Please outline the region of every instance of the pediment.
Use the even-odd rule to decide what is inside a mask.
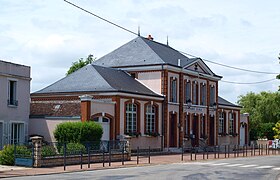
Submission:
[[[203,74],[214,75],[214,74],[210,68],[199,58],[195,61],[194,61],[191,63],[185,66],[184,65],[184,69],[193,71],[198,72]]]

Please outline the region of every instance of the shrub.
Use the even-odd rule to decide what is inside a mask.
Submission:
[[[5,145],[3,149],[0,153],[0,164],[5,165],[14,165],[15,160],[13,159],[15,159],[14,154],[14,146],[12,145]]]
[[[54,132],[54,135],[55,139],[59,142],[65,142],[78,143],[90,141],[100,141],[101,138],[103,133],[102,126],[92,121],[88,121],[90,122],[68,122],[62,123],[58,125],[57,126]]]
[[[80,154],[81,150],[83,153],[86,153],[86,148],[83,144],[79,143],[68,143],[66,146],[66,152],[70,154]],[[62,146],[60,150],[60,153],[63,154],[64,152],[64,147]]]
[[[42,146],[42,157],[46,157],[53,156],[57,155],[55,147],[48,145],[44,146]]]
[[[5,145],[3,149],[0,153],[0,164],[5,165],[14,165],[15,161],[15,154],[14,150],[15,146],[13,145]],[[25,146],[16,146],[16,154],[18,154],[22,157],[31,157],[32,153],[32,150]]]

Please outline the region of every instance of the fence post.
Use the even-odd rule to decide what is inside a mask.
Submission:
[[[139,145],[137,148],[137,166],[139,163]]]
[[[183,158],[184,154],[184,146],[182,146],[181,157],[181,161],[183,161],[183,160],[184,156]]]
[[[124,155],[125,147],[125,143],[123,143],[122,154],[122,165],[124,165]]]
[[[239,151],[240,149],[238,144],[237,146],[237,157],[239,157],[239,153],[241,153]]]
[[[247,143],[245,146],[246,157],[247,157],[247,153],[248,149],[247,148]]]
[[[80,154],[80,169],[82,169],[83,163],[83,153],[81,149]]]
[[[260,155],[260,151],[261,153],[260,148],[260,143],[258,146],[259,151],[259,155]]]
[[[103,148],[102,155],[103,167],[105,167],[105,148]]]
[[[243,158],[245,155],[245,149],[244,144],[242,148],[243,154]]]
[[[190,151],[190,159],[192,162],[192,156],[193,146]]]
[[[228,159],[230,156],[230,145],[228,145]]]
[[[218,145],[218,158],[219,160],[220,150],[220,145]]]
[[[148,159],[148,163],[150,164],[151,157],[150,156],[150,146],[149,146]]]
[[[195,147],[195,161],[197,158],[197,149]]]
[[[227,148],[225,144],[225,159],[227,156],[226,151],[227,153]]]
[[[216,160],[216,146],[214,146],[214,157]]]
[[[236,150],[236,145],[234,145],[234,157],[236,157],[236,152],[237,148]]]
[[[42,153],[42,137],[38,136],[33,136],[35,137],[30,138],[32,142],[33,146],[33,161],[34,159],[33,167],[41,167],[42,163],[41,165]]]
[[[88,168],[90,168],[90,146],[88,141],[87,145],[87,149],[88,159]]]
[[[110,140],[109,143],[109,166],[111,166],[111,149]]]
[[[64,156],[64,172],[66,169],[66,152],[67,148],[66,147],[66,143],[64,141],[63,146],[64,152],[63,150]]]

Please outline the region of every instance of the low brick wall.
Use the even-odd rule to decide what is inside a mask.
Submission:
[[[46,157],[41,159],[41,167],[47,167],[60,166],[64,165],[64,157],[62,156],[57,156],[55,157]],[[66,157],[66,163],[67,165],[71,165],[80,164],[81,162],[81,156],[79,155],[69,155],[67,156]],[[92,154],[90,157],[90,163],[98,163],[103,162],[103,154]],[[111,156],[111,161],[114,162],[118,161],[122,161],[123,156],[122,153],[112,153]],[[89,163],[88,162],[88,157],[86,153],[84,156],[83,154],[82,160],[83,164]],[[128,161],[131,160],[131,157],[129,153],[125,153],[124,156],[124,161]],[[109,155],[107,152],[104,157],[104,161],[107,162],[109,162]]]

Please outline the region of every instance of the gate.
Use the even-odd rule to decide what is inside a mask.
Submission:
[[[33,166],[34,158],[34,148],[32,143],[19,143],[14,145],[15,163],[16,166],[22,166],[31,167]]]

